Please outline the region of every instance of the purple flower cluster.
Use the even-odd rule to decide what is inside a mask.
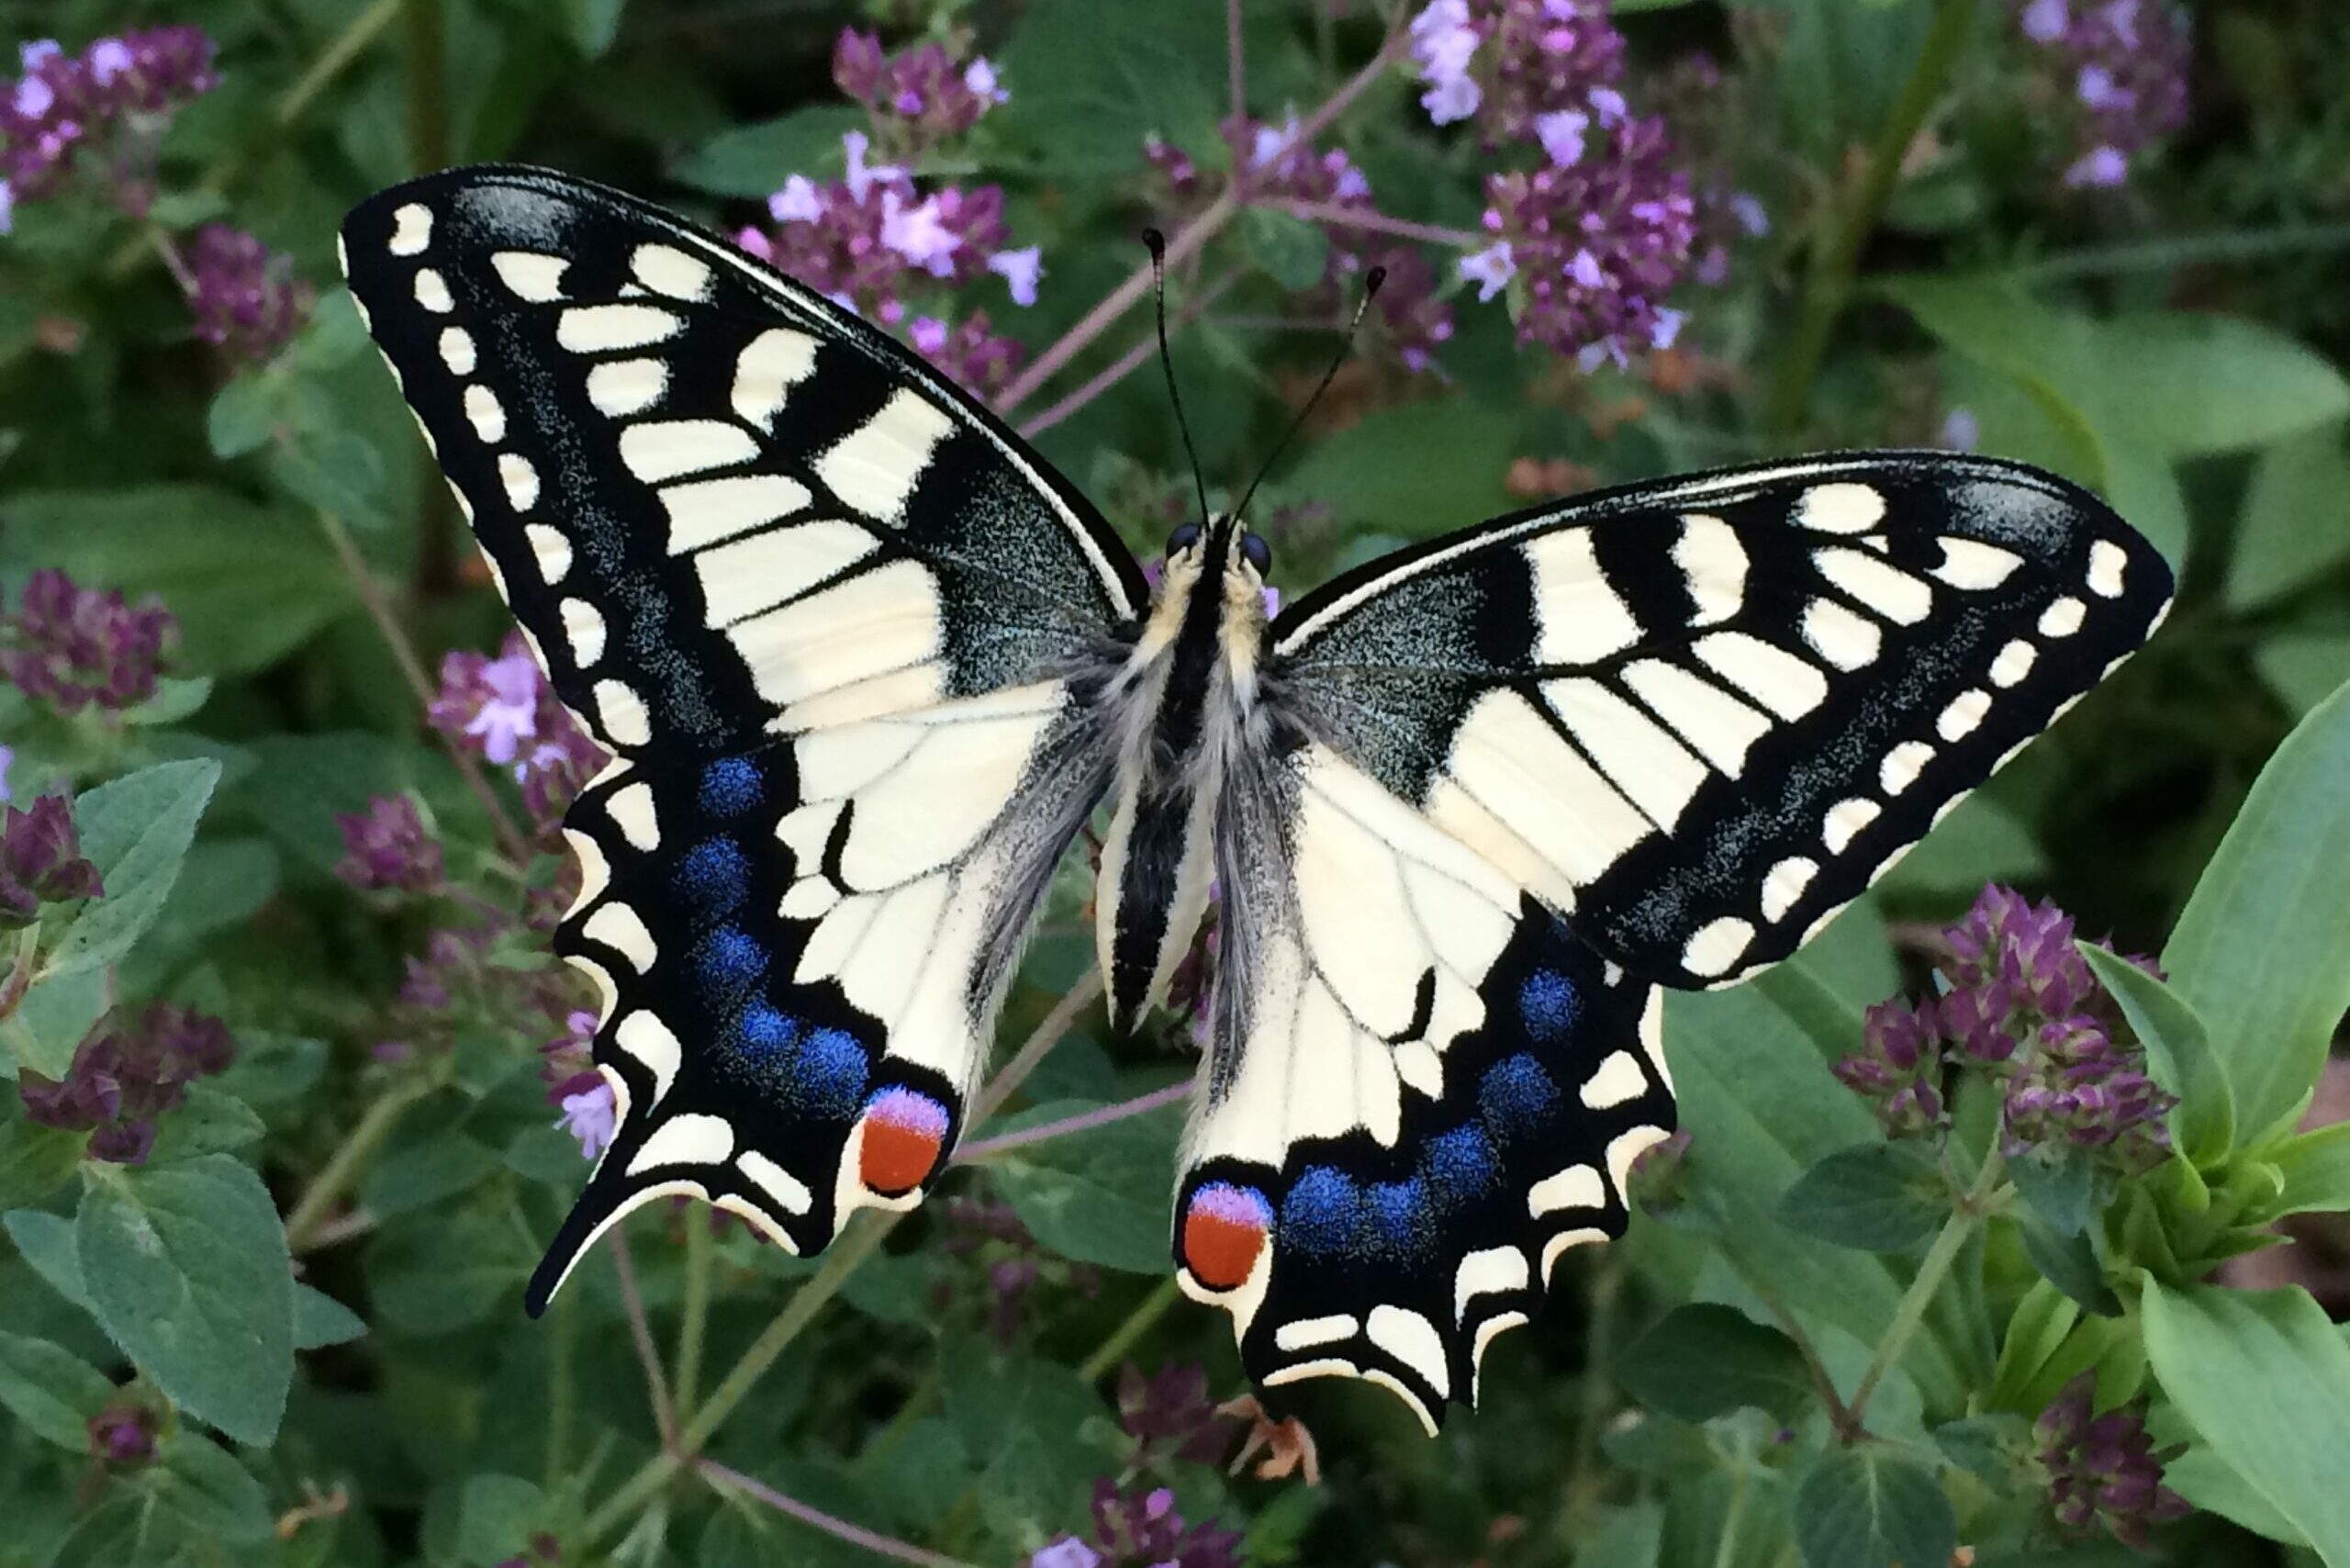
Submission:
[[[1209,1523],[1188,1526],[1176,1506],[1175,1495],[1166,1487],[1120,1489],[1111,1479],[1097,1478],[1091,1501],[1095,1532],[1091,1541],[1068,1535],[1032,1554],[1028,1568],[1240,1568],[1241,1535]]]
[[[253,363],[267,362],[299,330],[315,299],[308,284],[292,276],[290,258],[270,249],[254,236],[217,222],[204,227],[196,235],[187,262],[189,304],[197,336],[224,349],[236,358]]]
[[[845,28],[837,39],[833,60],[834,81],[845,95],[870,110],[894,152],[912,152],[967,134],[990,109],[1008,99],[991,62],[980,56],[965,62],[935,40],[886,56],[877,35]]]
[[[119,200],[141,211],[151,195],[145,177],[156,135],[175,108],[218,84],[211,64],[215,45],[197,27],[176,26],[136,30],[95,40],[78,55],[68,55],[54,39],[28,43],[20,48],[21,75],[0,91],[0,231],[6,231],[15,203],[55,195],[84,150],[102,155]]]
[[[1867,1010],[1863,1049],[1835,1064],[1838,1080],[1874,1103],[1879,1116],[1893,1136],[1915,1136],[1939,1128],[1947,1121],[1946,1076],[1954,1068],[1975,1068],[1999,1084],[2003,1099],[2003,1152],[2012,1159],[2083,1148],[2122,1173],[2144,1170],[2166,1158],[2171,1148],[2164,1118],[2177,1102],[2148,1077],[2143,1048],[2126,1038],[2115,1009],[2075,946],[2075,922],[2051,903],[2033,904],[2010,889],[1987,886],[1962,921],[1943,933],[1947,954],[1939,969],[1947,991],[1934,1001],[1913,1004],[1896,1000]]]
[[[373,797],[365,813],[337,813],[335,820],[344,840],[346,853],[335,868],[336,876],[357,890],[373,892],[430,893],[442,890],[445,879],[442,848],[426,825],[414,798],[407,795]]]
[[[0,807],[0,929],[21,929],[38,922],[41,905],[99,896],[103,890],[97,868],[82,856],[70,804],[62,795],[37,798],[28,811],[10,806]]]
[[[2184,1447],[2155,1452],[2145,1425],[2148,1401],[2144,1394],[2100,1416],[2095,1412],[2096,1372],[2085,1371],[2068,1383],[2035,1423],[2033,1434],[2051,1506],[2061,1527],[2076,1533],[2091,1532],[2100,1524],[2123,1544],[2144,1549],[2152,1525],[2183,1517],[2191,1510],[2186,1500],[2162,1484],[2164,1464]]]
[[[1388,275],[1371,308],[1398,356],[1414,373],[1427,369],[1433,351],[1453,335],[1451,308],[1436,297],[1436,274],[1418,247],[1333,216],[1316,219],[1329,238],[1322,290],[1336,303],[1338,291],[1376,266]],[[1317,152],[1300,137],[1298,121],[1292,116],[1280,126],[1252,118],[1227,124],[1224,132],[1252,197],[1275,203],[1292,202],[1336,213],[1358,212],[1377,218],[1370,180],[1341,148]],[[1188,158],[1175,165],[1162,150],[1155,158],[1170,176],[1191,167]]]
[[[2073,187],[2109,188],[2126,182],[2132,159],[2184,124],[2188,110],[2188,72],[2192,51],[2191,22],[2185,9],[2155,0],[2019,0],[2019,24],[2065,103],[2076,146],[2063,182]]]
[[[80,1043],[65,1079],[54,1081],[27,1069],[19,1077],[19,1093],[30,1120],[47,1126],[94,1133],[86,1150],[92,1159],[118,1163],[143,1164],[153,1144],[157,1119],[185,1103],[187,1084],[227,1069],[234,1056],[234,1044],[223,1023],[193,1011],[157,1002],[129,1016],[111,1013]]]
[[[1199,1363],[1173,1363],[1147,1376],[1130,1361],[1122,1367],[1117,1393],[1119,1428],[1136,1442],[1136,1465],[1163,1458],[1192,1463],[1218,1463],[1231,1448],[1238,1430],[1231,1418],[1221,1413],[1208,1398],[1206,1372]]]
[[[583,1157],[593,1161],[610,1146],[617,1129],[618,1105],[610,1083],[592,1066],[592,1042],[599,1022],[595,1012],[580,1009],[566,1015],[564,1036],[541,1047],[541,1076],[548,1084],[546,1099],[562,1112],[556,1125],[579,1141]]]
[[[120,592],[81,588],[62,569],[47,568],[31,573],[16,612],[0,619],[0,676],[65,715],[93,705],[112,711],[136,705],[154,694],[163,655],[177,633],[174,620],[152,599],[133,609]]]
[[[957,1197],[947,1202],[943,1215],[947,1234],[943,1249],[951,1255],[984,1258],[989,1294],[987,1319],[990,1331],[999,1345],[1009,1346],[1019,1334],[1026,1295],[1046,1272],[1066,1271],[1066,1282],[1089,1296],[1099,1292],[1100,1275],[1091,1265],[1067,1262],[1044,1252],[1008,1203]],[[952,1298],[952,1285],[941,1284],[940,1305]]]
[[[1603,0],[1433,0],[1411,24],[1414,55],[1427,90],[1421,100],[1438,124],[1475,118],[1488,148],[1538,144],[1544,157],[1537,169],[1503,171],[1488,176],[1483,226],[1494,241],[1459,263],[1484,301],[1516,284],[1518,337],[1573,354],[1585,370],[1674,343],[1684,318],[1661,302],[1689,271],[1697,237],[1696,208],[1687,171],[1676,162],[1662,119],[1634,114],[1622,91],[1625,50]]]
[[[543,829],[554,823],[586,783],[610,761],[610,756],[558,700],[520,632],[509,633],[498,657],[465,650],[451,651],[442,661],[440,689],[427,711],[429,723],[492,763],[513,768],[535,822]]]
[[[907,337],[916,350],[965,388],[987,397],[1001,391],[1024,359],[1024,349],[1013,340],[994,334],[985,309],[977,309],[956,327],[935,317],[918,317],[909,325]],[[1033,299],[1033,278],[1028,286]]]

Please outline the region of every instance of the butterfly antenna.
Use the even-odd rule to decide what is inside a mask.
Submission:
[[[1193,475],[1200,508],[1200,521],[1204,528],[1209,520],[1209,508],[1203,473],[1182,406],[1171,360],[1166,308],[1166,238],[1157,228],[1146,229],[1143,237],[1151,255],[1154,268],[1157,330],[1161,364],[1178,426]]]
[[[1366,275],[1363,292],[1338,347],[1323,376],[1272,450],[1233,512],[1236,522],[1246,516],[1248,502],[1301,429],[1332,383],[1351,351],[1352,344],[1371,304],[1383,284],[1387,275],[1385,267],[1373,266]]]

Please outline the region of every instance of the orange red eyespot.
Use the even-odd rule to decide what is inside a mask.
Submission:
[[[950,1120],[945,1107],[928,1096],[908,1088],[892,1088],[877,1094],[867,1104],[860,1151],[858,1177],[868,1189],[887,1196],[896,1196],[917,1188],[931,1175],[942,1153]]]
[[[1213,1290],[1233,1290],[1246,1282],[1265,1245],[1272,1217],[1270,1204],[1259,1191],[1225,1182],[1205,1183],[1193,1193],[1185,1213],[1181,1238],[1182,1263],[1202,1284]]]

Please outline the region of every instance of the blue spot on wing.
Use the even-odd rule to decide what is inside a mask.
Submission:
[[[742,1043],[754,1054],[762,1057],[777,1056],[789,1051],[796,1045],[800,1032],[797,1021],[770,1007],[754,1004],[744,1011],[737,1025]]]
[[[707,913],[719,915],[729,913],[745,899],[752,868],[743,849],[731,838],[713,838],[697,846],[679,861],[675,876],[679,888]]]
[[[758,765],[745,757],[723,757],[711,762],[704,771],[699,792],[700,807],[714,816],[732,817],[757,808],[766,791]]]
[[[1423,1150],[1423,1173],[1440,1199],[1456,1204],[1470,1202],[1488,1189],[1496,1178],[1498,1168],[1497,1153],[1483,1127],[1472,1123],[1429,1138]]]
[[[1478,1087],[1479,1106],[1483,1119],[1506,1142],[1536,1130],[1561,1100],[1556,1083],[1529,1053],[1516,1052],[1494,1063],[1485,1072]]]
[[[1328,1255],[1350,1249],[1360,1227],[1362,1193],[1356,1182],[1334,1167],[1317,1166],[1303,1170],[1283,1200],[1280,1223],[1281,1238],[1307,1254]]]
[[[1417,1177],[1399,1182],[1371,1184],[1365,1192],[1380,1255],[1400,1260],[1416,1260],[1426,1253],[1434,1234],[1427,1191]]]
[[[816,1029],[802,1047],[789,1092],[810,1113],[845,1121],[860,1107],[869,1070],[867,1054],[853,1035],[835,1028]]]
[[[1564,975],[1553,969],[1538,969],[1525,981],[1520,992],[1519,1008],[1527,1028],[1536,1041],[1550,1042],[1561,1038],[1572,1029],[1580,1014],[1581,1002],[1573,983]]]
[[[729,926],[714,930],[695,947],[695,964],[703,983],[724,995],[735,995],[757,982],[766,970],[769,958],[765,945],[740,929]]]

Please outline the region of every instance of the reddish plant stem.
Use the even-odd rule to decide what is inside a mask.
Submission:
[[[677,1434],[677,1416],[653,1336],[623,1226],[615,1226],[611,1233],[610,1248],[625,1316],[638,1358],[644,1372],[648,1394],[663,1450],[675,1450]]]
[[[1488,242],[1488,237],[1474,230],[1457,230],[1393,218],[1371,210],[1353,209],[1318,202],[1270,197],[1260,199],[1256,205],[1333,227],[1381,233],[1462,249],[1481,248]]]
[[[695,1462],[699,1472],[714,1484],[733,1489],[834,1538],[879,1556],[928,1568],[974,1568],[970,1563],[860,1527],[798,1500],[746,1474],[713,1460],[703,1457]]]
[[[1183,1102],[1193,1087],[1186,1081],[1136,1098],[1026,1128],[968,1143],[957,1151],[954,1161],[958,1164],[982,1159],[1003,1151],[1110,1124]]]
[[[1140,338],[1125,353],[1051,406],[1017,427],[1022,437],[1031,439],[1070,417],[1149,360],[1157,348],[1156,331]],[[1245,269],[1235,267],[1195,292],[1169,324],[1169,336],[1200,317],[1224,293],[1245,274]]]

